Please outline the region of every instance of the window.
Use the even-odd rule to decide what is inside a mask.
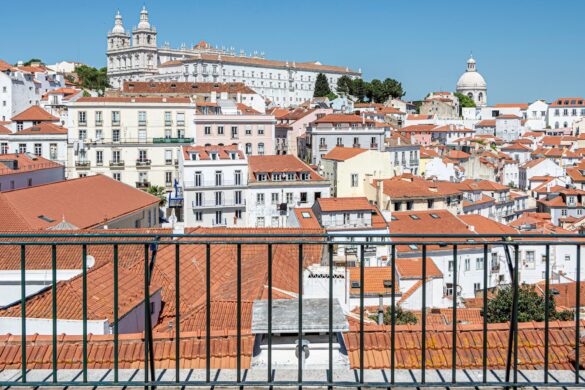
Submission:
[[[246,125],[245,132],[246,135],[251,135],[252,133],[252,129],[251,125]]]
[[[278,204],[279,200],[279,194],[277,193],[272,193],[271,196],[271,203],[274,205]]]
[[[241,185],[242,183],[241,179],[242,177],[242,172],[240,170],[236,170],[234,173],[234,184],[237,185]]]
[[[204,134],[206,135],[210,135],[211,133],[211,126],[205,126],[204,129]]]
[[[19,144],[19,149],[18,147],[19,153],[21,153],[22,154],[27,152],[27,145],[25,144]]]
[[[114,150],[116,151],[112,151],[112,161],[115,163],[120,163],[121,159],[120,161],[121,152],[118,150]]]
[[[434,204],[434,200],[432,199],[428,199],[427,201],[427,205],[428,209],[432,209]]]
[[[258,155],[264,155],[264,143],[259,143],[258,146]]]
[[[242,219],[242,210],[235,210],[235,218],[238,219]]]
[[[173,161],[172,155],[173,156],[172,152],[174,152],[170,149],[166,149],[168,150],[165,150],[165,164],[168,165],[172,165]]]
[[[138,158],[139,162],[146,162],[148,161],[147,154],[147,150],[139,150],[139,154]]]
[[[301,192],[300,195],[300,202],[302,203],[306,203],[308,200],[307,192]]]
[[[354,187],[358,187],[358,175],[357,173],[353,173],[352,175],[351,173],[351,186]]]
[[[96,150],[96,164],[99,165],[103,165],[103,151],[101,150]]]
[[[197,206],[202,206],[203,202],[203,193],[201,192],[196,192],[195,195],[194,205]]]
[[[258,131],[258,135],[264,135],[264,127],[263,125],[259,125],[257,131]]]
[[[219,210],[215,212],[215,223],[219,225],[223,224],[223,212]]]
[[[256,200],[257,205],[264,205],[264,194],[262,193],[258,193],[257,196],[257,202]]]
[[[113,130],[112,131],[112,141],[115,142],[120,142],[120,131],[119,129],[115,129]]]
[[[112,176],[114,180],[121,181],[121,173],[112,173],[114,174]]]
[[[96,131],[96,141],[102,141],[103,134],[102,129],[98,129],[94,130]]]
[[[476,259],[476,270],[483,270],[484,266],[484,261],[483,257],[480,257]]]
[[[138,129],[138,142],[142,143],[146,143],[147,141],[147,133],[146,129]]]
[[[217,129],[217,134],[220,135],[224,135],[224,127],[222,126],[218,126]]]
[[[231,129],[231,138],[233,139],[237,139],[238,137],[238,127],[236,126],[232,126]]]
[[[170,126],[172,125],[172,121],[171,117],[172,113],[167,111],[167,112],[164,113],[164,118],[165,126]]]
[[[194,175],[194,186],[198,187],[202,186],[202,172],[200,171],[196,171]]]
[[[21,122],[17,122],[17,131],[19,131],[23,130],[23,123]]]
[[[571,261],[571,259],[570,255],[565,255],[564,258],[565,262],[567,262]]]
[[[265,225],[264,217],[257,217],[256,226],[257,227],[264,227]]]
[[[87,136],[87,130],[85,129],[79,129],[79,140],[86,140]]]
[[[476,292],[481,290],[481,283],[474,283],[474,291]]]
[[[171,186],[173,183],[173,173],[168,171],[166,172],[165,173],[165,183],[167,186]]]
[[[203,217],[203,213],[200,211],[196,211],[194,212],[195,220],[199,222],[202,221]]]
[[[95,125],[97,126],[101,126],[103,123],[103,115],[101,111],[96,111],[95,114]]]
[[[242,200],[242,191],[239,190],[234,192],[235,200],[235,204],[237,205],[241,205],[243,203]]]
[[[535,265],[535,252],[533,251],[526,251],[525,255],[526,265],[531,268],[533,268]]]
[[[223,175],[222,171],[215,171],[215,185],[217,186],[221,186],[223,183]]]
[[[120,112],[118,111],[112,111],[112,125],[116,126],[120,124]]]
[[[293,202],[293,193],[291,192],[287,192],[286,195],[286,203],[288,204],[292,204]]]
[[[79,125],[85,125],[87,122],[87,116],[85,111],[79,111],[78,114],[78,119]]]
[[[41,156],[42,154],[42,144],[39,143],[35,143],[34,146],[34,154],[37,156]]]
[[[246,143],[245,147],[245,151],[246,155],[251,155],[252,153],[252,144],[250,143]]]
[[[177,126],[184,126],[185,124],[185,113],[181,112],[180,112],[176,114],[177,116]]]
[[[0,153],[3,154],[8,154],[8,143],[3,142],[0,147]]]
[[[144,111],[139,111],[138,114],[138,122],[139,126],[145,126],[147,122],[146,117],[146,112]]]
[[[223,192],[220,191],[216,191],[215,194],[215,205],[223,205]]]

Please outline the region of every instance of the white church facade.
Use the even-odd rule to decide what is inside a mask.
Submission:
[[[487,106],[487,83],[481,74],[477,71],[475,59],[471,56],[467,62],[467,67],[466,72],[461,75],[456,85],[456,91],[473,99],[477,107],[483,107]]]
[[[112,87],[120,88],[124,81],[150,81],[211,82],[242,82],[257,92],[274,105],[286,107],[295,106],[313,97],[315,79],[319,73],[325,74],[334,92],[338,81],[343,74],[355,79],[361,77],[361,70],[355,71],[345,67],[324,65],[318,62],[303,62],[268,60],[261,54],[246,55],[242,50],[238,53],[233,49],[223,49],[215,48],[203,41],[189,49],[184,45],[177,49],[170,48],[168,44],[159,47],[157,43],[157,31],[150,23],[147,9],[142,8],[139,24],[129,32],[123,27],[122,16],[118,13],[115,18],[115,27],[108,33],[107,68],[109,80]]]

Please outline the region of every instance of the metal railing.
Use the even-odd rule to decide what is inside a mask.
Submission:
[[[20,366],[19,372],[2,371],[0,386],[146,386],[257,386],[398,387],[514,387],[527,386],[582,387],[585,380],[580,375],[580,334],[585,324],[581,323],[579,310],[575,311],[574,327],[574,368],[563,376],[558,372],[550,373],[549,299],[545,299],[543,360],[542,368],[532,371],[531,379],[519,368],[518,305],[519,290],[520,248],[524,246],[543,246],[549,260],[551,246],[569,247],[576,251],[576,308],[581,307],[581,247],[585,241],[575,235],[518,234],[514,235],[415,235],[397,234],[375,236],[379,241],[357,242],[352,239],[366,236],[287,233],[234,234],[227,233],[201,234],[132,233],[0,234],[0,247],[20,248],[21,304],[20,308],[21,328],[20,350],[13,358]],[[458,366],[458,301],[453,299],[451,333],[451,362],[445,362],[450,371],[427,368],[427,360],[431,357],[427,348],[427,285],[422,283],[420,352],[416,346],[420,360],[406,370],[397,367],[396,278],[400,248],[416,245],[421,253],[421,280],[427,280],[429,252],[438,251],[451,254],[453,263],[452,286],[458,286],[458,253],[471,247],[483,250],[483,311],[488,311],[488,264],[490,249],[496,247],[504,248],[514,293],[511,314],[505,371],[496,373],[488,360],[488,319],[483,315],[481,352],[472,358],[479,369],[472,373]],[[320,313],[327,318],[327,368],[316,378],[308,367],[304,367],[304,353],[299,353],[293,377],[279,374],[280,367],[274,365],[273,304],[275,287],[273,277],[273,263],[275,254],[284,247],[294,249],[296,255],[285,260],[296,268],[298,281],[298,307],[296,342],[302,347],[306,329],[303,324],[304,272],[307,262],[305,254],[315,246],[323,250],[322,261],[327,271],[327,312]],[[174,264],[174,303],[175,324],[179,325],[182,317],[179,295],[185,279],[180,277],[182,252],[194,245],[204,249],[201,276],[205,294],[192,299],[204,298],[205,321],[204,330],[199,336],[205,341],[204,356],[205,368],[194,374],[192,370],[183,371],[183,354],[195,354],[181,344],[181,327],[177,326],[171,335],[172,343],[163,348],[173,350],[174,364],[163,369],[156,367],[155,348],[160,353],[162,346],[155,346],[151,320],[151,284],[158,253],[164,250],[164,256]],[[382,331],[389,333],[390,345],[387,356],[381,360],[390,362],[383,369],[371,370],[365,368],[365,247],[384,246],[389,250],[389,268],[392,275],[390,325]],[[359,268],[358,356],[353,358],[351,369],[334,367],[333,350],[334,338],[340,342],[334,327],[334,247],[340,245],[361,246]],[[88,278],[92,276],[88,266],[89,250],[97,247],[111,247],[113,291],[113,359],[108,370],[100,370],[95,376],[88,360],[90,340],[88,333]],[[211,318],[212,300],[211,275],[217,251],[211,251],[216,245],[233,249],[231,260],[235,275],[236,331],[230,337],[235,338],[235,367],[232,379],[225,379],[219,366],[213,368]],[[242,303],[243,282],[249,283],[242,273],[243,255],[251,247],[265,248],[267,319],[267,365],[261,368],[244,367],[242,335],[243,312]],[[120,363],[120,311],[119,271],[123,266],[121,250],[132,246],[142,253],[144,311],[143,357],[139,359],[135,353],[131,358],[139,360],[128,378]],[[36,356],[34,361],[28,354],[37,337],[30,344],[27,335],[27,296],[26,287],[28,250],[40,247],[49,248],[52,284],[46,292],[51,295],[51,345],[48,370],[30,369],[44,356]],[[57,331],[58,314],[57,273],[60,256],[70,247],[81,249],[81,306],[83,328],[80,369],[60,377],[60,373],[72,370],[61,365],[76,366],[73,361],[59,358],[59,344],[66,341]],[[550,297],[550,265],[546,261],[544,296]],[[191,253],[187,253],[185,262],[196,262]],[[165,379],[167,374],[173,374],[172,379]],[[10,358],[3,353],[2,359]]]

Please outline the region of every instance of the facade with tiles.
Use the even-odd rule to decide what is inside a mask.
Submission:
[[[84,97],[69,105],[68,144],[68,155],[67,176],[71,178],[99,173],[104,174],[132,186],[143,188],[153,185],[171,188],[178,173],[178,154],[182,145],[191,145],[194,141],[193,119],[194,113],[194,105],[189,98],[130,98]]]
[[[167,44],[157,47],[157,31],[149,22],[147,9],[143,8],[140,14],[140,22],[132,31],[132,36],[123,26],[121,14],[116,15],[114,28],[108,33],[108,75],[112,87],[120,87],[125,80],[142,81],[146,80],[198,82],[243,82],[276,105],[283,106],[297,105],[313,97],[315,80],[319,73],[325,74],[334,90],[338,80],[343,74],[355,79],[361,77],[361,71],[353,71],[346,67],[322,65],[318,62],[296,62],[268,60],[261,54],[255,53],[247,57],[242,51],[238,54],[232,49],[228,50],[215,48],[203,41],[191,48],[184,46],[178,49],[173,49]]]

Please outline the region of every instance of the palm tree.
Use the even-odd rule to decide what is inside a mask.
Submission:
[[[150,194],[156,196],[160,199],[159,204],[160,208],[166,206],[167,202],[167,191],[165,187],[161,186],[150,186],[145,190]]]

